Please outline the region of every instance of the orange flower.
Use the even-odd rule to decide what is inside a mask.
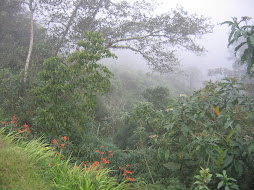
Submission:
[[[105,164],[109,164],[109,161],[104,158],[101,158],[101,159]]]
[[[62,146],[60,147],[64,147],[65,145],[65,143],[64,143],[60,145]]]
[[[103,144],[101,147],[104,148]]]
[[[112,156],[112,154],[109,154],[109,156]]]
[[[105,153],[103,152],[99,153],[103,155]]]
[[[96,150],[96,152],[101,152],[98,150]]]
[[[18,130],[18,132],[22,132],[22,130]]]
[[[30,131],[27,131],[27,133],[30,133]]]
[[[79,166],[74,166],[77,168],[79,168]]]
[[[134,181],[135,179],[136,178],[131,178],[131,181]]]
[[[129,174],[133,174],[131,173],[133,172],[126,170],[124,172]]]
[[[126,177],[126,180],[131,180],[131,178],[130,177]]]
[[[49,163],[49,166],[52,167],[52,165],[53,164]]]
[[[13,120],[10,122],[13,124],[16,122]]]
[[[54,139],[53,142],[53,144],[58,144],[56,139]]]
[[[123,172],[123,176],[126,176],[128,174],[124,173]]]
[[[13,119],[16,120],[16,118],[17,117],[13,116]]]
[[[61,138],[64,140],[67,140],[67,137],[65,136]]]
[[[26,129],[29,127],[26,123],[24,126],[25,130]]]
[[[126,167],[129,167],[131,165],[126,165]]]
[[[107,151],[110,153],[112,153],[112,151]]]
[[[123,169],[123,167],[119,167],[119,169]]]
[[[4,125],[5,123],[5,121],[0,122]]]

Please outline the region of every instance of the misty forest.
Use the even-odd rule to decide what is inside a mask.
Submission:
[[[163,13],[156,11],[160,4],[157,0],[0,0],[0,190],[35,190],[39,189],[90,190],[134,189],[139,190],[192,190],[236,189],[249,190],[254,189],[254,124],[254,27],[251,16],[232,17],[217,24],[210,18],[187,11],[180,5]],[[199,71],[191,67],[182,67],[180,55],[186,51],[199,56],[207,51],[205,45],[199,43],[199,39],[213,32],[215,25],[227,28],[228,50],[231,54],[232,68],[218,68],[210,69],[207,75],[216,80],[205,80],[198,84]],[[144,68],[135,68],[140,63],[131,58],[136,56],[145,64]],[[125,64],[121,63],[120,55],[124,55]]]

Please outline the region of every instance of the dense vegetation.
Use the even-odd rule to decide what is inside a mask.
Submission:
[[[243,17],[239,23],[236,18],[223,24],[230,24],[232,30],[229,39],[229,46],[236,45],[235,52],[240,54],[242,64],[248,68],[246,73],[250,80],[243,80],[229,77],[217,82],[206,82],[202,88],[193,92],[192,86],[173,74],[146,74],[142,71],[132,71],[128,68],[109,64],[111,60],[106,58],[117,58],[109,48],[130,49],[142,55],[156,71],[175,71],[178,62],[173,52],[164,47],[168,45],[182,46],[187,50],[202,52],[203,48],[194,43],[192,39],[210,31],[210,25],[206,24],[207,19],[187,14],[181,7],[173,11],[171,16],[166,14],[149,18],[138,9],[136,4],[116,3],[109,1],[93,1],[93,5],[81,0],[69,6],[74,10],[68,18],[62,11],[68,1],[44,1],[31,0],[22,2],[5,0],[0,2],[0,122],[0,188],[5,189],[62,189],[234,189],[253,189],[254,159],[254,101],[252,87],[254,40],[253,26],[247,25],[248,17]],[[47,16],[51,18],[47,26],[38,18],[34,21],[34,13],[42,12],[46,9],[50,14],[41,17]],[[96,17],[99,11],[110,16],[108,20]],[[110,28],[112,21],[124,19],[114,28]],[[135,22],[127,20],[125,8]],[[153,9],[147,5],[143,3],[145,12]],[[50,27],[50,22],[58,22],[61,24]],[[81,15],[79,10],[86,11],[88,16]],[[162,33],[156,33],[156,27],[161,27]],[[175,37],[173,42],[170,36],[173,32]],[[140,14],[140,18],[136,18],[135,14]],[[56,6],[59,11],[54,13]],[[31,18],[26,16],[29,11]],[[240,44],[235,43],[241,38]],[[156,50],[152,55],[151,49]],[[164,43],[157,43],[160,39]]]

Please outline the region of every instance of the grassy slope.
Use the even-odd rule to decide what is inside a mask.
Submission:
[[[119,184],[115,178],[109,176],[110,170],[106,169],[91,168],[88,170],[83,171],[81,166],[77,166],[70,163],[70,158],[62,160],[61,155],[55,156],[56,152],[54,151],[39,139],[35,139],[25,142],[20,140],[20,134],[13,134],[3,135],[3,130],[0,129],[0,190],[33,190],[56,189],[65,189],[74,190],[78,189],[89,190],[114,190],[131,189],[125,185],[125,181]]]
[[[49,189],[49,182],[43,174],[43,172],[38,165],[30,158],[29,154],[21,148],[15,145],[6,139],[0,136],[0,189],[27,190],[38,189]]]

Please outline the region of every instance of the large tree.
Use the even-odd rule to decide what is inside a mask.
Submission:
[[[170,10],[166,13],[160,14],[156,13],[156,1],[152,0],[148,1],[125,1],[103,0],[48,0],[38,1],[40,6],[37,10],[37,20],[40,20],[44,27],[47,27],[48,33],[52,38],[52,44],[55,48],[55,55],[65,55],[76,48],[76,42],[81,38],[83,31],[98,31],[104,34],[105,43],[105,47],[115,49],[128,49],[140,54],[145,58],[152,69],[162,72],[166,72],[174,70],[178,66],[179,62],[175,54],[178,49],[192,51],[196,53],[202,53],[204,48],[196,43],[195,39],[207,33],[211,32],[212,27],[209,23],[207,18],[200,16],[188,14],[182,7],[178,7],[174,10]]]

